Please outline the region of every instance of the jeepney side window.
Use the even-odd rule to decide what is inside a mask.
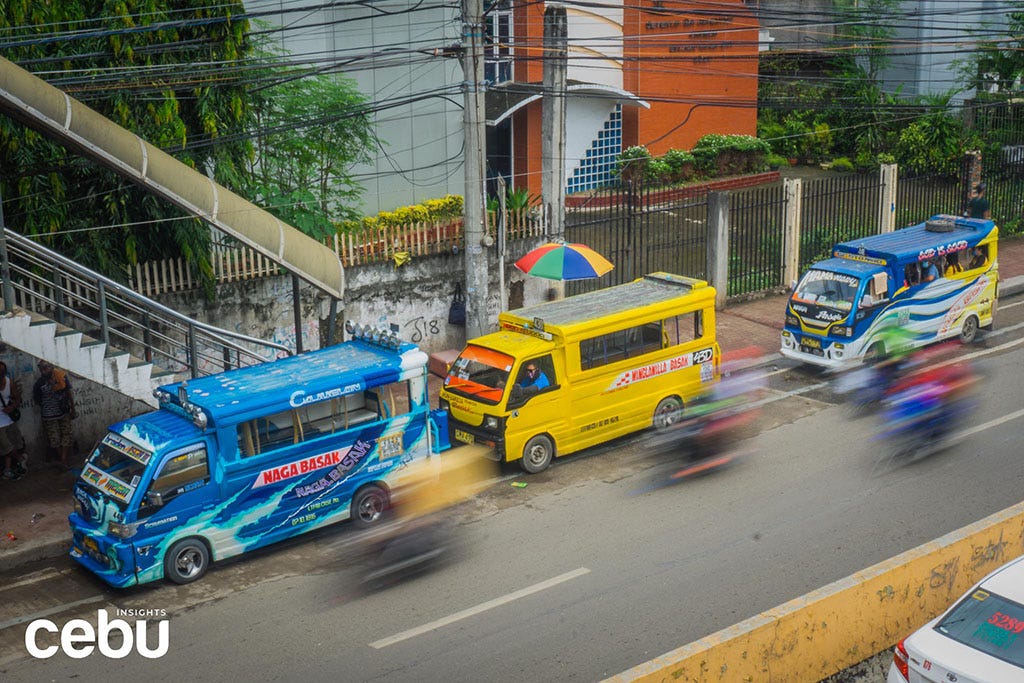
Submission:
[[[911,286],[919,284],[921,280],[920,268],[918,263],[914,262],[906,265],[904,272],[905,279],[904,286]]]
[[[371,396],[377,412],[378,419],[387,419],[408,413],[411,405],[411,397],[409,381],[405,380],[375,387],[373,391],[367,391],[367,395]]]
[[[972,248],[969,261],[966,267],[969,270],[979,268],[985,265],[988,261],[988,244],[984,245],[980,245]]]
[[[288,410],[269,416],[261,417],[239,424],[238,429],[239,450],[243,457],[251,457],[285,445],[300,443],[303,439],[303,426],[297,410]]]
[[[662,330],[662,325],[660,321],[655,321],[629,329],[628,339],[629,343],[628,352],[629,357],[641,355],[662,349],[664,348]]]
[[[159,508],[150,502],[148,493],[158,493],[164,504],[184,493],[199,488],[210,481],[207,449],[203,446],[175,455],[166,460],[150,485],[146,495],[140,501],[139,517],[145,517]]]
[[[680,314],[664,320],[664,326],[668,339],[668,346],[674,346],[690,342],[703,337],[703,311],[695,311],[690,313]]]

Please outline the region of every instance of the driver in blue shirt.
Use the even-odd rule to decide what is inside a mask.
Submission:
[[[922,282],[931,282],[940,276],[937,268],[931,261],[927,260],[922,262]]]
[[[518,385],[524,389],[539,391],[544,389],[550,386],[550,382],[546,376],[538,367],[535,362],[528,362],[525,367],[524,374],[519,380]]]

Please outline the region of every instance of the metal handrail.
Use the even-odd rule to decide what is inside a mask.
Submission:
[[[0,247],[0,272],[3,276],[4,308],[8,314],[12,311],[19,297],[25,308],[34,309],[33,303],[53,313],[52,317],[59,323],[86,334],[95,335],[109,347],[112,341],[159,367],[194,377],[246,365],[254,365],[280,355],[292,355],[293,351],[287,346],[216,327],[181,314],[73,261],[14,231],[4,227]]]

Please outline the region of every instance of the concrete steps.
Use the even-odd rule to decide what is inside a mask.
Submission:
[[[124,351],[110,347],[103,342],[36,313],[15,307],[11,314],[0,314],[0,341],[37,358],[45,359],[75,375],[94,381],[154,407],[158,406],[151,392],[159,385],[173,380],[169,373],[155,373],[153,365]]]

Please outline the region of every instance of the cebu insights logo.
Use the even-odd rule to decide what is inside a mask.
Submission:
[[[61,649],[69,657],[77,659],[88,657],[97,649],[105,657],[118,659],[127,657],[134,648],[143,657],[153,659],[160,658],[169,651],[169,622],[162,618],[157,625],[156,648],[150,649],[147,631],[149,623],[144,619],[136,619],[134,631],[127,621],[116,618],[110,621],[106,609],[98,609],[96,627],[84,619],[72,619],[59,629],[55,623],[47,619],[38,619],[31,622],[25,633],[25,646],[30,655],[36,658],[50,658]],[[133,617],[166,617],[166,609],[117,609],[115,615]],[[59,635],[59,644],[40,645],[40,639],[46,640],[46,635],[40,635],[41,631]],[[120,643],[111,644],[110,637],[113,632],[120,633]]]

